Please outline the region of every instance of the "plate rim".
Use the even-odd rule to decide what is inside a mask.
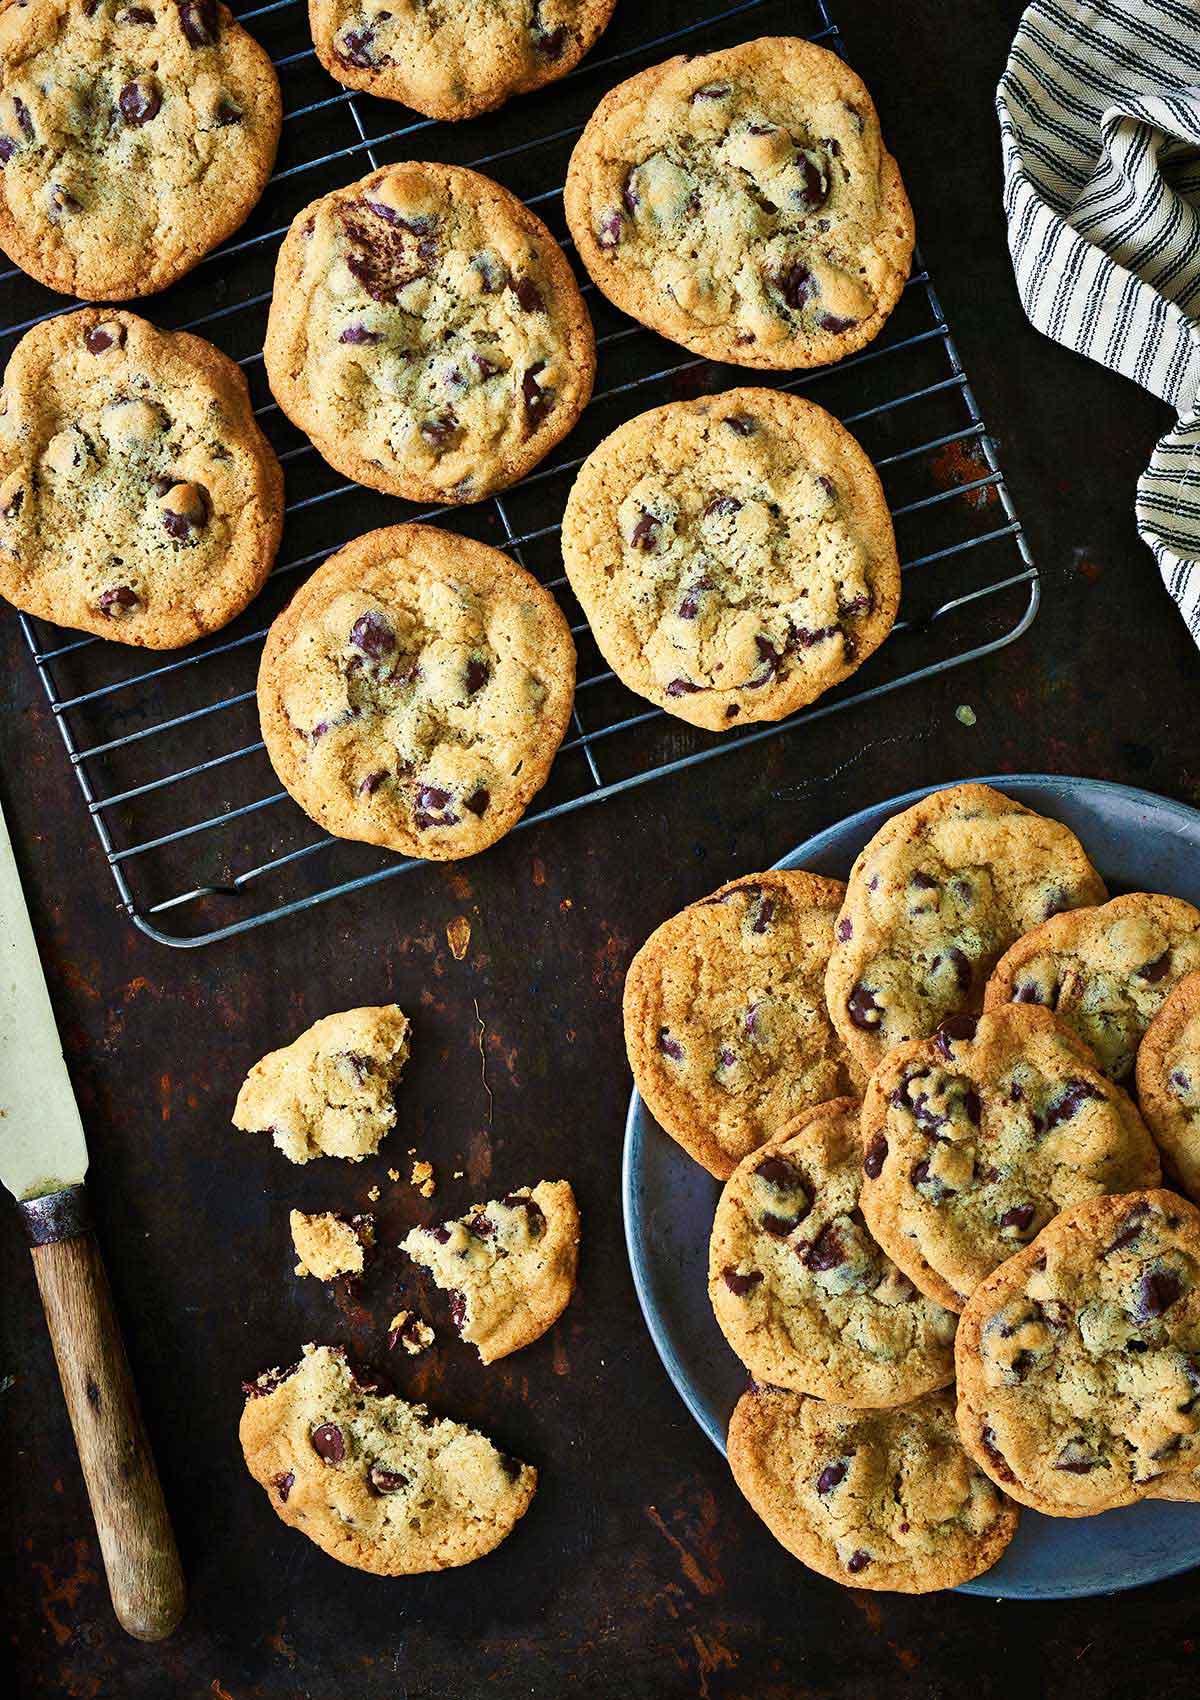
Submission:
[[[813,834],[770,865],[771,869],[792,867],[826,849],[830,841],[884,811],[898,813],[936,791],[971,784],[989,785],[993,788],[1053,786],[1068,792],[1111,793],[1176,814],[1192,831],[1200,832],[1200,808],[1146,789],[1103,779],[1058,774],[1022,772],[968,777],[920,786],[855,811]],[[627,1257],[642,1319],[669,1382],[699,1428],[722,1458],[726,1458],[725,1436],[710,1424],[707,1412],[693,1392],[693,1382],[667,1337],[649,1291],[649,1279],[638,1230],[641,1214],[633,1165],[641,1139],[638,1123],[642,1100],[636,1084],[632,1085],[624,1126],[621,1163],[621,1195],[623,1228]],[[1200,1568],[1200,1560],[1187,1560],[1151,1579],[1112,1582],[1109,1586],[1062,1588],[1052,1592],[1031,1589],[1013,1590],[1000,1597],[987,1585],[987,1574],[958,1586],[954,1592],[1017,1600],[1058,1600],[1101,1597],[1164,1581]]]

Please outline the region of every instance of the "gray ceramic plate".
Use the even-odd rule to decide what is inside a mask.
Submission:
[[[629,1106],[623,1162],[623,1206],[628,1250],[641,1308],[666,1371],[697,1422],[722,1453],[729,1415],[746,1382],[745,1372],[718,1330],[707,1299],[707,1246],[719,1185],[658,1128],[635,1090]],[[1200,1506],[1146,1502],[1090,1519],[1053,1519],[1025,1510],[1018,1535],[996,1568],[960,1590],[997,1598],[1058,1599],[1119,1591],[1200,1566]],[[1200,905],[1200,812],[1148,793],[1099,781],[1040,775],[999,775],[986,780],[1039,812],[1056,817],[1075,830],[1112,890],[1140,889],[1170,893]],[[778,864],[845,879],[859,850],[887,818],[938,786],[896,797],[844,820],[800,846]]]

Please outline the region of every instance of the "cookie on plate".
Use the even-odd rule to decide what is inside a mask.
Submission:
[[[891,519],[878,477],[858,443],[832,416],[811,402],[781,391],[745,388],[653,409],[618,428],[585,460],[568,498],[562,533],[564,566],[605,660],[632,690],[680,718],[707,729],[781,718],[849,676],[883,642],[893,625],[900,596],[900,571]]]
[[[476,0],[446,8],[428,8],[419,4],[395,6],[394,0],[309,0],[309,18],[317,54],[327,71],[342,84],[403,103],[428,116],[444,120],[465,119],[499,107],[513,95],[534,90],[567,74],[587,53],[610,21],[616,0]]]
[[[258,678],[258,707],[267,752],[280,780],[300,806],[331,833],[431,859],[451,859],[480,852],[510,829],[544,783],[571,715],[576,655],[567,623],[551,593],[507,556],[485,544],[423,525],[402,525],[369,533],[344,546],[314,573],[273,623],[264,646]]]
[[[720,1195],[710,1241],[709,1292],[716,1318],[730,1345],[756,1381],[859,1407],[892,1407],[951,1383],[956,1316],[916,1290],[870,1235],[859,1208],[862,1161],[858,1100],[844,1097],[807,1112],[742,1161]]]
[[[240,1439],[247,1467],[266,1492],[275,1514],[341,1563],[382,1575],[416,1574],[469,1563],[498,1547],[528,1508],[536,1489],[537,1471],[499,1451],[483,1434],[458,1422],[434,1417],[425,1407],[382,1392],[374,1381],[356,1375],[340,1349],[308,1344],[298,1365],[268,1371],[246,1387],[247,1399],[240,1422]]]
[[[294,1273],[301,1278],[310,1276],[328,1283],[340,1276],[361,1274],[365,1264],[365,1253],[375,1244],[374,1217],[368,1213],[348,1218],[334,1212],[306,1213],[293,1209],[289,1216],[289,1226],[297,1261]]]
[[[623,1004],[626,1049],[637,1088],[661,1126],[717,1179],[727,1180],[740,1160],[808,1108],[854,1092],[860,1081],[825,1011],[821,989],[836,916],[845,888],[839,881],[778,869],[737,879],[658,926],[635,956],[627,973]]]
[[[232,1124],[243,1131],[269,1132],[276,1146],[295,1164],[326,1155],[357,1161],[374,1154],[397,1118],[393,1095],[409,1053],[410,1023],[396,1005],[356,1008],[320,1019],[290,1044],[265,1056],[250,1072],[239,1091]]]
[[[1003,1264],[976,1291],[960,1318],[956,1349],[959,1427],[964,1444],[979,1465],[1013,1497],[1052,1516],[1086,1516],[1146,1497],[1193,1497],[1188,1479],[1200,1466],[1200,1211],[1174,1192],[1152,1190],[1088,1200],[1056,1218],[1029,1246]]]
[[[1101,905],[1056,915],[1017,941],[998,962],[985,991],[985,1009],[1012,1001],[1045,1005],[1085,1040],[1110,1078],[1126,1083],[1132,1075],[1143,1034],[1177,982],[1188,973],[1200,969],[1200,910],[1180,899],[1156,894],[1129,893]]]
[[[1136,1080],[1141,1110],[1164,1159],[1165,1167],[1189,1196],[1200,1201],[1200,973],[1192,973],[1180,980],[1149,1027],[1139,1049],[1136,1064]]]
[[[955,1586],[992,1568],[1014,1535],[1020,1512],[966,1456],[955,1429],[953,1394],[935,1391],[906,1406],[884,1410],[860,1409],[774,1388],[756,1388],[742,1395],[731,1417],[727,1453],[737,1486],[777,1540],[806,1566],[848,1587],[921,1594]]]
[[[957,1311],[989,1272],[1033,1239],[1057,1213],[1093,1196],[1156,1186],[1162,1178],[1158,1155],[1148,1130],[1125,1092],[1100,1073],[1087,1046],[1043,1008],[1009,1004],[977,1018],[962,1016],[946,1023],[932,1039],[904,1042],[889,1052],[868,1083],[862,1115],[864,1217],[881,1245],[922,1291]]]
[[[312,203],[297,215],[279,252],[264,351],[269,385],[284,412],[338,471],[378,490],[422,502],[470,503],[523,477],[567,434],[590,397],[595,363],[592,326],[569,264],[547,228],[506,189],[470,170],[438,164],[404,163],[379,170]]]
[[[752,41],[704,55],[678,57],[633,76],[603,98],[572,153],[564,196],[566,216],[581,257],[602,293],[642,323],[707,358],[753,367],[783,369],[824,365],[866,345],[877,335],[902,293],[915,243],[912,215],[896,163],[884,147],[874,106],[862,82],[838,56],[802,39],[775,37]]]
[[[539,1339],[559,1318],[571,1298],[576,1278],[580,1221],[573,1190],[567,1181],[544,1182],[471,1207],[466,1217],[412,1230],[400,1244],[412,1259],[430,1271],[437,1285],[451,1294],[452,1318],[462,1338],[477,1347],[482,1362],[487,1365]]]
[[[267,54],[216,0],[21,0],[0,10],[0,245],[19,267],[48,287],[89,300],[115,300],[152,294],[173,283],[242,224],[259,199],[272,170],[282,122],[278,80]]]
[[[1062,823],[1042,817],[987,785],[965,784],[934,792],[888,820],[862,850],[852,870],[825,983],[829,1012],[841,1039],[867,1073],[892,1045],[931,1035],[949,1015],[981,1009],[986,981],[1002,953],[1026,932],[1058,912],[1101,903],[1108,893],[1076,837]]]
[[[128,644],[160,649],[182,646],[230,622],[256,596],[271,568],[282,532],[283,478],[278,461],[255,421],[245,377],[239,367],[206,341],[185,332],[165,332],[129,312],[87,308],[39,322],[22,337],[9,360],[0,397],[0,595],[30,615]]]

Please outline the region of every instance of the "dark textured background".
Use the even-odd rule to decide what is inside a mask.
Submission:
[[[1040,339],[1021,318],[1004,245],[992,93],[1020,7],[1012,0],[950,9],[940,0],[840,0],[843,29],[911,186],[925,249],[1044,574],[1045,607],[1028,637],[988,661],[504,842],[476,863],[425,871],[231,943],[187,954],[146,941],[119,912],[14,619],[0,621],[2,790],[91,1147],[100,1229],[192,1588],[187,1622],[165,1647],[132,1644],[115,1626],[23,1242],[11,1215],[0,1230],[3,1591],[22,1694],[152,1700],[357,1700],[579,1695],[769,1700],[798,1696],[1196,1693],[1200,1625],[1194,1576],[1112,1600],[1023,1607],[949,1595],[914,1600],[836,1589],[791,1561],[756,1522],[668,1384],[639,1318],[625,1258],[618,1202],[619,1149],[628,1084],[618,1017],[623,970],[635,946],[659,920],[729,877],[762,866],[843,813],[921,783],[1010,768],[1101,775],[1200,803],[1196,654],[1132,527],[1133,484],[1167,415],[1151,397]],[[285,1217],[291,1204],[361,1206],[378,1180],[385,1240],[416,1218],[510,1185],[563,1172],[577,1185],[585,1221],[581,1288],[566,1318],[541,1343],[484,1373],[457,1342],[398,1368],[401,1386],[482,1423],[544,1471],[534,1508],[501,1553],[475,1567],[428,1578],[384,1582],[337,1566],[277,1521],[242,1467],[236,1441],[240,1378],[292,1357],[303,1339],[341,1338],[375,1351],[407,1278],[393,1257],[355,1298],[292,1279]],[[291,1170],[264,1140],[234,1134],[227,1120],[239,1080],[256,1056],[331,1009],[394,998],[415,1017],[416,1039],[398,1130],[378,1163]],[[446,1184],[430,1207],[384,1174],[411,1145],[435,1161]],[[472,925],[467,959],[453,960],[444,929],[460,914]],[[493,1119],[480,1080],[473,999],[484,1022]],[[954,719],[958,703],[975,706],[974,728]]]

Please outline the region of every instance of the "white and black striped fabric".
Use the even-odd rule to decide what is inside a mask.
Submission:
[[[1031,322],[1044,333],[1149,388],[1176,408],[1178,423],[1158,444],[1136,490],[1137,530],[1156,556],[1165,584],[1200,644],[1200,193],[1200,0],[1034,0],[1023,16],[997,96],[1002,138],[1009,240],[1019,292]]]

